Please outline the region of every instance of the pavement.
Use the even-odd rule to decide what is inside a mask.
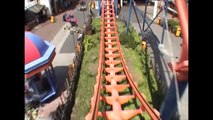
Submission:
[[[45,40],[49,41],[50,42],[56,46],[56,56],[53,62],[53,66],[56,74],[56,78],[59,85],[61,89],[58,91],[65,91],[64,82],[65,81],[67,76],[68,66],[70,64],[72,64],[74,56],[74,50],[73,43],[77,43],[76,42],[77,35],[73,35],[68,32],[69,31],[64,31],[64,27],[65,27],[70,24],[62,21],[62,17],[63,13],[62,13],[56,16],[55,17],[56,23],[51,23],[49,19],[45,22],[39,25],[31,31],[34,33],[38,35]],[[153,62],[161,61],[162,62],[156,64],[156,70],[161,72],[159,76],[161,79],[166,80],[166,84],[168,85],[170,84],[170,80],[171,71],[167,70],[167,69],[164,63],[168,63],[171,59],[171,57],[165,56],[160,56],[158,48],[158,42],[154,41],[154,39],[161,40],[162,31],[162,27],[156,24],[152,24],[151,27],[153,31],[154,35],[152,43],[148,44],[149,48],[148,48],[152,58],[153,58]],[[169,51],[173,51],[175,57],[180,57],[182,39],[180,37],[176,37],[172,34],[167,31],[165,33],[164,42],[165,48]],[[78,10],[79,6],[78,4],[77,6],[75,6],[71,9],[66,11],[66,13],[71,14],[71,13],[78,18],[79,22],[79,28],[83,28],[85,20],[86,22],[89,14],[88,8],[84,13]],[[181,120],[188,120],[188,87],[187,87],[181,100]],[[46,109],[47,108],[52,105],[53,109],[47,112],[48,113],[43,113],[42,117],[41,117],[37,120],[46,120],[50,119],[49,114],[56,109],[58,104],[55,104],[59,102],[58,101],[53,104],[46,105]],[[132,15],[130,23],[132,24],[138,33],[140,33],[140,32],[136,18],[133,9],[132,11]],[[118,17],[121,18],[127,19],[128,13],[128,7],[124,6],[121,10],[121,15]],[[147,10],[148,14],[147,13],[149,21],[151,21],[153,8],[152,6],[149,6]],[[141,3],[138,6],[142,12],[144,11],[144,7]],[[139,18],[141,22],[141,27],[142,25],[143,19]],[[97,11],[95,11],[95,14],[97,14]],[[164,14],[160,14],[161,17]],[[168,40],[168,37],[170,37],[170,40]],[[45,109],[45,106],[42,108]]]
[[[62,13],[55,16],[55,21],[56,22],[52,23],[48,19],[46,22],[42,23],[37,26],[32,30],[30,31],[36,34],[45,40],[51,42],[56,48],[56,56],[53,61],[52,65],[55,72],[56,78],[56,85],[57,83],[59,89],[57,91],[58,94],[51,99],[50,102],[45,103],[42,107],[39,108],[39,116],[36,120],[51,120],[51,114],[57,109],[58,105],[62,102],[60,98],[61,93],[65,91],[65,86],[64,84],[67,78],[68,66],[73,63],[73,59],[75,55],[75,49],[74,44],[76,44],[78,35],[76,34],[71,34],[70,31],[65,31],[64,28],[71,25],[69,24],[71,23],[63,22],[62,18],[63,14],[64,13]],[[77,4],[76,6],[69,10],[65,11],[68,14],[74,14],[75,18],[76,16],[78,20],[78,28],[83,29],[83,28],[85,24],[84,24],[88,19],[89,14],[89,10],[84,11],[84,13],[78,9],[81,7]]]

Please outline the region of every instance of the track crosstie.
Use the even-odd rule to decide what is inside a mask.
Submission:
[[[143,112],[147,112],[152,120],[160,120],[158,111],[150,107],[148,103],[147,103],[143,94],[141,94],[137,88],[137,83],[133,81],[132,76],[129,72],[128,68],[124,59],[120,44],[118,32],[116,24],[116,18],[114,10],[114,6],[113,1],[109,0],[102,0],[101,17],[101,24],[100,43],[99,58],[98,65],[98,69],[96,79],[96,83],[94,87],[94,93],[91,99],[91,106],[90,111],[85,118],[87,120],[97,120],[99,116],[109,120],[126,120],[130,119]],[[122,110],[123,105],[131,99],[138,99],[140,103],[140,107],[136,109],[130,110]],[[101,111],[99,109],[99,102],[103,102],[108,105],[111,106],[111,110]],[[128,93],[124,95],[120,93],[128,88],[132,90],[132,94]],[[101,91],[105,91],[109,96],[104,95],[104,96],[101,95]]]

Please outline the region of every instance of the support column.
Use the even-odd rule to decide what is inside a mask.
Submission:
[[[152,18],[154,19],[155,18],[157,13],[157,9],[158,1],[154,1],[154,5],[153,16]]]
[[[120,0],[120,6],[123,7],[123,0]]]
[[[180,25],[182,33],[183,39],[181,55],[179,61],[180,62],[174,63],[169,63],[170,68],[175,71],[176,71],[177,77],[177,79],[181,81],[184,80],[188,80],[188,8],[185,0],[175,0],[175,4],[177,9],[178,15],[180,21]]]
[[[132,0],[130,0],[129,7],[129,8],[128,12],[129,10],[127,23],[126,29],[126,33],[128,33],[128,29],[131,15],[132,2]]]
[[[115,13],[117,17],[118,14],[118,10],[117,12],[118,6],[118,0],[114,0]]]
[[[98,16],[100,16],[101,12],[101,0],[98,0]]]

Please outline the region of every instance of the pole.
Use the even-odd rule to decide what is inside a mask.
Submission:
[[[146,14],[148,2],[148,0],[145,0],[145,10],[143,22],[143,26],[142,30],[144,31],[145,24]]]
[[[118,10],[117,12],[118,6],[118,0],[114,0],[115,11],[116,17],[118,14]]]
[[[120,0],[121,7],[123,7],[123,0]]]
[[[153,16],[153,20],[156,16],[157,12],[157,7],[158,1],[154,1],[154,7]]]
[[[164,7],[165,13],[165,15],[163,19],[163,28],[161,40],[161,44],[163,44],[164,38],[165,29],[167,29],[166,26],[167,16],[167,12],[168,8],[167,10],[168,6],[168,0],[166,0],[165,3]]]
[[[131,10],[132,4],[132,0],[130,0],[129,8],[128,12],[129,10],[128,18],[127,22],[126,33],[128,33],[129,24],[131,15]]]
[[[101,6],[100,3],[101,5],[101,0],[98,0],[98,16],[100,16],[101,12]]]
[[[188,12],[187,5],[185,0],[175,0],[175,4],[177,9],[178,15],[180,21],[180,25],[182,33],[183,39],[182,50],[180,60],[180,62],[183,62],[184,60],[188,60]]]
[[[133,9],[135,13],[137,21],[139,26],[140,32],[142,35],[142,31],[141,27],[137,13],[135,8],[135,4],[133,4]]]

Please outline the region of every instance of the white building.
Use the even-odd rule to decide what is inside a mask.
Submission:
[[[37,4],[37,1],[35,0],[34,1],[30,0],[25,0],[25,10],[26,10],[31,7]]]
[[[51,0],[39,0],[39,4],[37,1],[38,0],[25,0],[25,11],[29,9],[30,10],[33,12],[37,13],[41,11],[42,8],[43,10],[43,14],[47,14],[45,15],[51,16],[53,12],[52,11]]]
[[[36,0],[25,0],[25,26],[29,27],[30,29],[34,27],[47,18],[47,10],[45,6],[45,5],[38,4]]]
[[[47,15],[49,16],[53,15],[51,3],[50,4],[51,0],[39,0],[39,2],[41,5],[45,5],[45,6],[47,9]]]

